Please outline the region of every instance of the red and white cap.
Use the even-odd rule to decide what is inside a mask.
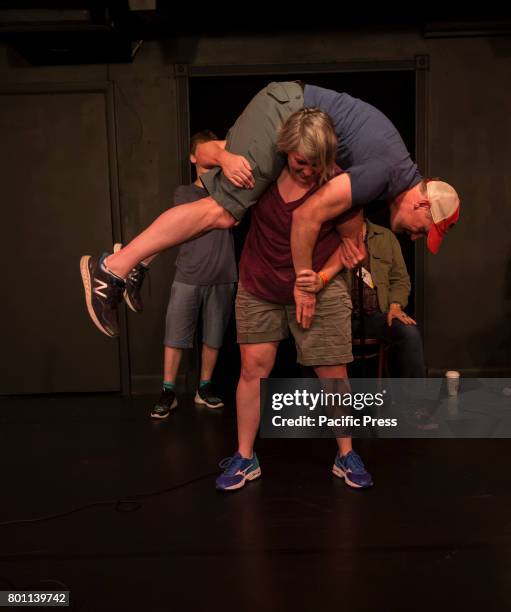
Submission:
[[[437,180],[429,180],[426,185],[428,198],[433,222],[427,236],[427,247],[431,253],[436,254],[440,247],[442,240],[454,224],[458,221],[460,210],[460,201],[457,193],[453,187],[445,182]]]

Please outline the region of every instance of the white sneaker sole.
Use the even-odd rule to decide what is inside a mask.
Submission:
[[[194,403],[200,405],[204,405],[212,409],[219,409],[223,407],[224,407],[224,403],[222,402],[219,404],[214,405],[209,403],[200,397],[200,396],[197,391],[194,399]]]
[[[150,415],[152,419],[161,420],[166,419],[170,416],[170,412],[171,412],[176,409],[178,405],[176,397],[170,407],[169,412],[169,413],[163,416],[158,415],[151,413]]]
[[[334,463],[333,465],[332,472],[334,475],[344,480],[347,485],[353,488],[364,488],[350,480],[346,472],[345,472]]]
[[[142,311],[137,311],[131,302],[128,294],[126,289],[123,293],[123,298],[126,304],[130,309],[132,311],[138,313]]]
[[[255,470],[246,476],[236,485],[229,487],[223,488],[219,488],[216,490],[225,491],[230,491],[239,489],[243,487],[247,481],[251,481],[256,479],[260,477],[262,472],[260,467]]]
[[[84,287],[86,304],[88,312],[93,322],[101,332],[109,337],[116,337],[115,335],[110,333],[102,326],[93,309],[91,295],[92,291],[91,286],[91,281],[88,264],[91,256],[82,256],[80,260],[80,268],[83,285]]]

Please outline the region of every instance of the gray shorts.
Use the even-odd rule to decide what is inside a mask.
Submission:
[[[219,349],[222,345],[225,332],[231,315],[236,287],[236,283],[229,283],[214,285],[191,285],[174,281],[171,288],[171,293],[167,309],[164,345],[175,348],[187,349],[193,347],[194,336],[200,310],[202,306],[202,342],[213,348]]]
[[[252,168],[256,186],[251,190],[238,188],[225,178],[220,168],[215,168],[200,177],[205,188],[213,199],[228,211],[239,221],[250,207],[256,203],[271,183],[277,179],[285,165],[286,157],[277,151],[276,145],[279,128],[291,114],[304,107],[304,100],[302,86],[295,82],[273,82],[257,94],[248,105],[228,133],[226,148],[230,152],[244,156],[249,162]]]

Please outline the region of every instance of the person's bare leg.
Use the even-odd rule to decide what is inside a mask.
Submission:
[[[163,378],[162,390],[159,398],[156,402],[150,414],[151,418],[157,420],[167,419],[172,411],[176,409],[178,405],[176,394],[176,380],[183,351],[182,349],[169,346],[165,346],[164,351]]]
[[[131,269],[144,260],[166,249],[184,242],[212,229],[226,229],[235,225],[236,221],[233,216],[222,207],[210,196],[189,204],[185,204],[171,208],[163,213],[145,230],[119,251],[110,255],[105,261],[106,268],[120,278],[126,278]]]
[[[165,346],[164,353],[164,366],[163,371],[164,381],[171,382],[175,384],[183,351],[182,349],[173,347]]]
[[[157,257],[159,253],[150,256],[146,258],[142,261],[140,263],[144,265],[147,269],[148,268],[152,261]],[[116,253],[120,251],[123,248],[121,243],[115,243],[113,252]]]
[[[219,353],[219,349],[211,347],[204,342],[202,346],[201,365],[201,369],[200,380],[203,381],[207,380],[211,380],[214,369]]]
[[[268,376],[273,368],[279,342],[270,342],[258,344],[240,344],[241,360],[241,372],[236,394],[237,409],[238,451],[244,458],[252,458],[254,443],[260,423],[260,379]]]
[[[337,443],[340,457],[336,457],[332,469],[333,474],[338,477],[343,479],[348,486],[359,489],[370,487],[374,484],[371,475],[367,470],[358,454],[353,450],[351,437],[337,437]],[[336,366],[317,366],[315,370],[319,378],[330,379],[341,379],[339,386],[342,393],[350,392],[351,390],[347,376],[346,365],[338,365]]]
[[[347,373],[347,369],[345,365],[336,365],[334,366],[318,366],[314,368],[316,373],[319,378],[330,379],[334,378],[337,379],[344,379],[346,386],[346,390],[350,389]],[[341,456],[342,456],[348,453],[352,450],[352,437],[340,437],[336,439]]]
[[[350,437],[348,438],[336,438],[336,439],[341,457],[347,454],[352,450],[353,450],[352,442],[352,438]]]
[[[201,405],[205,405],[210,408],[219,409],[224,406],[223,400],[214,392],[211,380],[220,349],[214,348],[203,342],[201,357],[201,370],[199,384],[195,398],[195,403]]]

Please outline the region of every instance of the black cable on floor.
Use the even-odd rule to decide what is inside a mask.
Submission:
[[[36,523],[63,517],[91,508],[96,507],[114,505],[117,512],[131,512],[139,509],[143,506],[139,501],[178,490],[214,476],[218,474],[217,470],[168,488],[154,491],[149,493],[136,494],[122,499],[97,501],[66,511],[50,515],[40,517],[25,519],[17,519],[9,521],[0,522],[0,527],[8,526],[17,524]]]

